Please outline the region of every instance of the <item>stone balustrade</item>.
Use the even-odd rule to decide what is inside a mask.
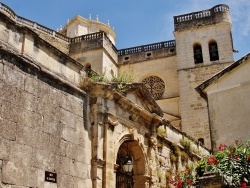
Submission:
[[[100,38],[105,38],[111,45],[114,52],[117,53],[117,49],[116,48],[104,32],[98,32],[80,36],[78,37],[70,38],[64,35],[40,24],[25,18],[20,16],[16,15],[14,11],[6,5],[0,2],[0,11],[14,21],[18,23],[28,27],[39,31],[45,33],[58,39],[60,39],[68,43],[77,43],[82,41],[86,41],[93,40]]]
[[[83,41],[87,41],[96,39],[101,38],[103,38],[104,34],[104,32],[96,32],[98,33],[93,33],[89,34],[76,37],[70,39],[70,42],[73,43],[77,43]]]
[[[175,41],[176,40],[169,40],[171,41],[166,41],[158,43],[156,43],[140,46],[130,48],[119,50],[118,51],[118,56],[127,55],[137,53],[150,51],[155,50],[161,49],[174,47],[176,46]]]
[[[65,41],[68,42],[69,42],[70,39],[67,37],[55,31],[40,24],[30,20],[22,17],[15,14],[15,12],[6,5],[0,2],[0,12],[2,12],[3,13],[14,21],[25,26],[32,28],[37,30],[48,34]]]
[[[213,7],[213,8],[206,10],[191,13],[182,15],[174,16],[175,31],[187,28],[191,28],[189,27],[193,25],[191,24],[194,23],[201,25],[201,23],[209,24],[212,23],[216,22],[221,21],[216,19],[217,16],[221,16],[221,14],[228,13],[229,15],[229,8],[227,5],[221,4],[219,5]],[[227,20],[228,19],[227,16],[223,19]]]

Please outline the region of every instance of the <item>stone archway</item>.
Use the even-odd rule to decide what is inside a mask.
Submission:
[[[121,186],[122,182],[118,182],[121,181],[125,181],[130,182],[130,180],[119,180],[119,167],[120,169],[119,164],[117,164],[116,184],[116,188],[148,188],[149,186],[149,176],[146,174],[148,173],[147,166],[147,161],[141,147],[140,146],[137,140],[125,140],[120,146],[117,154],[117,158],[116,163],[120,163],[119,162],[119,157],[127,155],[132,157],[133,170],[132,177],[128,177],[128,178],[132,178],[132,186],[129,185]]]

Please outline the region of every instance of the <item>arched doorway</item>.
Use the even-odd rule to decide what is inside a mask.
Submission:
[[[116,163],[117,167],[116,172],[116,188],[142,188],[146,187],[147,183],[149,179],[147,175],[147,167],[146,169],[147,163],[145,157],[141,148],[138,143],[138,141],[132,140],[128,140],[123,142],[120,146],[117,154]]]
[[[116,188],[133,188],[134,184],[133,179],[134,172],[133,174],[133,160],[132,153],[130,153],[129,146],[129,141],[125,141],[120,147],[118,151],[116,163],[118,165],[116,173]]]

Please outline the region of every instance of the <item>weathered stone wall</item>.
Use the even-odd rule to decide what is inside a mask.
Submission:
[[[202,147],[190,137],[186,136],[180,131],[173,127],[167,120],[163,120],[161,117],[151,113],[142,107],[140,103],[134,103],[130,101],[131,97],[127,98],[117,91],[112,89],[109,84],[94,83],[86,81],[85,87],[88,91],[90,98],[90,106],[91,118],[90,118],[92,134],[92,167],[93,185],[100,187],[115,187],[116,184],[117,172],[119,168],[117,161],[119,158],[119,152],[121,148],[124,154],[128,154],[132,157],[134,174],[133,178],[135,187],[165,187],[168,183],[166,176],[167,171],[174,175],[177,169],[181,170],[184,169],[186,164],[193,164],[200,156],[208,154],[208,150]],[[190,140],[192,150],[188,151],[189,158],[184,161],[177,155],[177,161],[171,163],[169,154],[173,153],[171,144],[176,144],[178,148],[183,151],[184,150],[179,141],[184,138]],[[158,132],[158,125],[165,128],[165,134],[163,135]],[[140,94],[133,97],[142,97]],[[134,98],[134,101],[139,100]]]
[[[70,45],[70,56],[80,62],[81,64],[86,65],[86,63],[92,66],[90,68],[101,75],[104,75],[111,80],[112,76],[117,76],[118,68],[117,63],[118,59],[117,52],[111,41],[108,38],[103,32],[100,32],[95,34],[90,34],[89,38],[93,37],[93,39],[88,39],[86,36],[86,40],[84,36],[81,36],[85,39],[82,39],[80,35],[79,40],[80,41],[74,42]]]
[[[42,39],[35,33],[28,28],[22,27],[10,21],[3,16],[0,20],[0,40],[2,48],[13,52],[23,56],[28,59],[34,62],[38,66],[42,69],[50,70],[53,74],[62,76],[66,78],[65,81],[71,82],[76,86],[79,82],[79,76],[83,66],[47,42]]]
[[[180,107],[182,124],[180,129],[196,139],[203,138],[207,147],[211,147],[209,123],[207,105],[206,101],[196,92],[194,88],[233,62],[233,47],[231,35],[231,22],[229,21],[222,20],[212,24],[204,24],[199,27],[194,27],[191,29],[180,30],[175,30],[174,34],[176,39],[177,46],[176,48],[177,54],[180,100]],[[210,61],[209,44],[212,41],[216,41],[219,55],[219,60],[214,61]],[[203,62],[201,63],[195,64],[194,59],[194,45],[200,44],[202,50]],[[215,13],[221,16],[225,13]],[[205,21],[207,18],[204,18]]]
[[[241,60],[243,63],[239,65],[232,70],[228,71],[224,75],[209,86],[205,91],[208,97],[210,120],[212,133],[213,147],[215,152],[219,145],[219,144],[224,143],[228,145],[233,144],[236,140],[240,140],[244,141],[249,139],[250,132],[249,128],[250,116],[248,115],[250,111],[249,104],[250,106],[250,101],[248,100],[250,92],[250,77],[249,73],[250,69],[250,60],[246,56],[244,58],[233,64],[233,65],[238,64]]]
[[[63,52],[63,53],[68,54],[69,54],[69,43],[65,41],[50,35],[46,34],[45,33],[36,31],[42,39],[43,39]]]
[[[66,187],[91,187],[90,172],[90,136],[88,133],[89,129],[86,122],[86,103],[85,94],[63,86],[58,80],[54,80],[36,69],[27,66],[22,61],[1,53],[0,68],[0,170],[0,187],[6,188],[13,187]],[[44,181],[45,171],[48,171],[57,173],[57,184],[50,183]]]
[[[221,62],[219,63],[234,62],[233,55],[233,48],[231,34],[231,24],[227,23],[219,23],[215,25],[204,26],[197,28],[191,29],[193,30],[177,31],[175,32],[176,42],[178,44],[176,49],[177,53],[178,69],[184,69],[198,67],[201,65],[199,64],[195,65],[194,60],[193,48],[194,44],[200,44],[202,48],[203,61],[202,65],[211,65],[212,63],[216,63]],[[209,42],[213,40],[217,42],[219,56],[219,60],[212,62],[210,61],[209,48]]]
[[[181,70],[179,71],[180,95],[180,105],[182,121],[182,131],[190,135],[196,139],[203,138],[205,141],[205,145],[210,148],[211,147],[209,123],[207,106],[207,102],[196,92],[194,88],[227,66],[229,64],[212,64],[214,65],[198,67],[193,69]]]

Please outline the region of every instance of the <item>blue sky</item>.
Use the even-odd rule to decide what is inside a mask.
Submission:
[[[40,1],[32,0],[0,0],[0,1],[8,6],[19,15],[29,19],[35,21],[52,29],[56,29],[66,24],[67,20],[72,18],[77,15],[80,15],[86,18],[91,14],[92,19],[96,19],[96,15],[98,15],[100,21],[106,24],[109,19],[111,27],[114,27],[117,37],[116,45],[117,49],[125,48],[164,41],[170,40],[174,39],[173,31],[174,29],[173,16],[211,8],[216,5],[221,4],[225,4],[229,5],[233,24],[232,32],[233,34],[234,48],[240,52],[235,55],[235,61],[250,51],[250,46],[248,45],[250,40],[250,0],[177,0],[179,1],[173,0],[44,0]]]

